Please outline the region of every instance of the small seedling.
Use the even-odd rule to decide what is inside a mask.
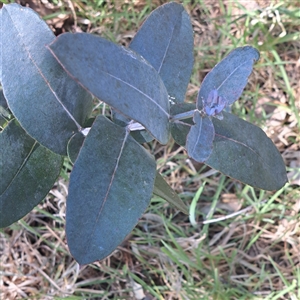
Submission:
[[[231,52],[208,73],[201,85],[196,103],[192,104],[183,102],[193,67],[193,31],[190,19],[182,5],[175,3],[168,3],[153,11],[134,37],[128,48],[117,45],[96,35],[81,33],[64,33],[56,38],[44,21],[32,10],[15,4],[4,5],[0,12],[1,25],[1,66],[0,79],[3,89],[0,105],[1,110],[0,159],[1,172],[0,201],[0,227],[6,227],[20,219],[36,206],[47,194],[60,174],[63,158],[67,156],[74,165],[70,177],[66,216],[66,230],[68,246],[73,256],[81,265],[101,260],[110,255],[132,230],[149,204],[153,193],[167,200],[184,213],[188,213],[186,206],[157,171],[155,158],[141,145],[154,139],[163,144],[168,143],[171,134],[177,143],[186,147],[189,156],[249,185],[266,190],[279,190],[287,181],[285,167],[280,154],[272,142],[261,129],[227,112],[230,107],[241,95],[259,55],[258,51],[251,46],[239,47]],[[94,96],[111,107],[112,112],[110,117],[99,115],[91,119]]]

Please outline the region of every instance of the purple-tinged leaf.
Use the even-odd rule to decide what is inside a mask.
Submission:
[[[203,109],[204,113],[208,116],[214,116],[218,118],[219,119],[223,119],[223,114],[222,116],[221,112],[225,107],[227,103],[226,99],[218,95],[218,91],[216,90],[212,90],[209,94],[207,98],[208,99],[203,99]]]
[[[259,52],[254,48],[250,46],[243,47],[240,47],[233,50],[207,74],[202,83],[199,92],[197,102],[197,108],[202,111],[203,107],[203,101],[209,97],[209,93],[213,90],[217,90],[219,95],[227,100],[227,105],[230,105],[239,98],[246,85],[254,64],[259,58]]]
[[[191,128],[187,136],[186,149],[190,157],[201,163],[206,161],[212,153],[214,136],[215,136],[215,132],[213,124],[209,117],[202,117],[200,113],[197,110],[194,114],[193,120],[195,124]]]
[[[0,188],[0,227],[6,227],[19,220],[28,213],[41,201],[42,201],[52,187],[60,172],[62,164],[62,157],[52,152],[46,148],[40,145],[25,132],[16,120],[12,120],[0,134],[0,147],[1,151],[0,160],[1,179]]]
[[[193,30],[189,16],[181,4],[173,2],[162,5],[151,13],[137,33],[131,43],[129,47],[141,55],[157,70],[163,81],[170,96],[170,100],[176,103],[184,101],[186,91],[190,78],[193,66],[193,48],[194,44],[193,37]]]
[[[117,111],[142,124],[157,140],[163,144],[167,143],[169,136],[169,104],[167,91],[156,70],[143,58],[132,50],[117,45],[100,37],[94,35],[83,33],[66,33],[61,35],[49,46],[54,56],[73,78],[94,95],[109,105]]]
[[[132,138],[126,129],[117,125],[100,115],[96,119],[85,140],[74,165],[70,178],[69,193],[67,201],[66,222],[67,241],[70,251],[80,265],[103,259],[114,251],[134,227],[149,204],[152,194],[156,173],[156,166],[154,158]]]
[[[241,119],[236,116],[229,113],[223,112],[224,118],[221,122],[214,117],[213,122],[215,130],[215,135],[213,151],[209,158],[205,163],[210,166],[220,171],[226,175],[241,181],[254,187],[266,190],[277,190],[284,186],[287,181],[287,177],[284,162],[279,152],[273,143],[266,135],[263,130],[256,126]]]
[[[74,133],[79,131],[92,109],[92,96],[68,76],[45,46],[55,39],[54,34],[45,22],[31,9],[15,4],[9,4],[2,7],[2,42],[6,45],[2,49],[2,86],[10,109],[27,133],[44,146],[59,154],[65,155],[67,151],[67,142]]]

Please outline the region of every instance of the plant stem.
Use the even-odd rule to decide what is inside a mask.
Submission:
[[[173,116],[172,115],[170,120],[174,122],[175,121],[191,118],[192,118],[195,112],[196,111],[198,110],[197,109],[189,111],[183,113],[177,114]]]
[[[170,119],[171,122],[178,121],[190,118],[192,118],[194,114],[197,109],[193,110],[171,116]],[[127,126],[130,131],[134,131],[145,130],[145,127],[139,123],[137,122],[131,121]],[[83,128],[80,132],[85,136],[87,136],[88,132],[89,132],[90,128]]]

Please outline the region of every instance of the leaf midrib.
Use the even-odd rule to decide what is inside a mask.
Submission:
[[[26,44],[23,40],[23,35],[20,34],[22,33],[18,30],[18,26],[15,23],[8,10],[6,9],[8,15],[11,20],[11,21],[14,26],[14,27],[18,33],[20,44],[21,46],[22,44],[27,53],[29,58],[35,67],[37,71],[43,79],[45,83],[63,109],[68,115],[70,118],[75,124],[79,131],[81,130],[81,127],[74,117],[60,99],[52,87],[50,83],[45,76],[31,55],[30,51],[28,49]],[[46,46],[47,51],[49,51],[49,50]],[[5,9],[5,5],[3,8]]]

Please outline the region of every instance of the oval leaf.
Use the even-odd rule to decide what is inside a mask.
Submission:
[[[284,162],[278,150],[272,142],[260,128],[237,117],[229,113],[223,112],[225,118],[221,121],[214,118],[213,122],[215,129],[215,136],[213,152],[205,163],[214,168],[231,177],[241,181],[251,186],[266,190],[279,190],[287,181],[287,177]]]
[[[92,96],[70,78],[58,63],[45,46],[53,41],[56,37],[44,21],[32,10],[16,4],[9,4],[2,7],[2,40],[5,45],[2,49],[2,83],[5,97],[12,112],[29,135],[48,148],[57,153],[65,155],[67,151],[67,143],[71,136],[80,129],[92,108]]]
[[[66,224],[67,239],[70,251],[76,260],[81,264],[86,264],[103,259],[107,256],[121,243],[134,227],[149,204],[152,194],[156,171],[156,165],[152,156],[130,136],[127,130],[113,123],[102,116],[98,116],[84,142],[70,177],[69,194],[67,201]]]
[[[193,66],[193,48],[194,44],[193,37],[193,30],[189,16],[181,4],[173,2],[162,5],[152,12],[134,37],[129,47],[141,55],[157,70],[163,81],[168,91],[171,101],[176,103],[184,101],[186,91],[190,78]]]
[[[187,137],[186,148],[189,156],[199,162],[204,162],[208,159],[211,154],[213,147],[213,142],[215,134],[213,123],[209,117],[202,117],[200,113],[196,111],[193,118],[195,125],[192,126]]]
[[[1,177],[0,194],[0,227],[6,227],[20,219],[32,210],[47,194],[52,187],[55,181],[59,175],[62,164],[62,157],[52,152],[46,148],[40,145],[27,134],[14,119],[8,125],[0,134],[0,147],[1,151],[0,160]]]
[[[190,213],[189,212],[186,206],[181,199],[177,194],[168,184],[160,174],[161,173],[157,172],[156,175],[154,186],[153,193],[154,194],[169,202],[169,203],[182,212],[188,215]]]
[[[246,46],[244,47],[240,47],[233,50],[207,74],[202,83],[199,92],[197,102],[197,107],[200,111],[203,107],[203,102],[208,98],[210,91],[217,90],[221,97],[225,98],[227,106],[229,106],[239,98],[247,83],[249,77],[252,71],[253,65],[259,58],[259,52],[254,48],[250,46]]]
[[[119,112],[140,123],[160,142],[164,144],[167,143],[169,135],[169,110],[168,95],[165,87],[156,70],[146,61],[142,57],[131,50],[117,45],[100,37],[94,35],[83,33],[79,33],[73,34],[67,33],[59,36],[50,46],[51,51],[64,68],[68,71],[71,76],[77,80],[88,90],[97,97],[111,106]]]

